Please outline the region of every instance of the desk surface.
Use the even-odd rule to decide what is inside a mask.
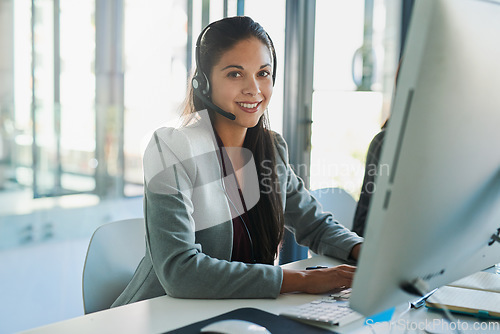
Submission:
[[[133,333],[160,333],[171,330],[242,307],[255,307],[276,314],[291,306],[303,304],[319,298],[319,295],[297,294],[284,294],[275,299],[246,299],[224,300],[203,300],[181,299],[164,296],[90,314],[37,328],[22,333]],[[407,328],[409,333],[423,332],[426,324],[446,328],[442,323],[437,326],[442,319],[440,314],[428,311],[424,308],[406,313],[393,326],[392,333],[403,333]],[[307,266],[314,265],[334,266],[341,263],[337,260],[322,256],[317,256],[312,258],[288,264],[282,267],[290,269],[303,269]],[[462,332],[469,333],[490,333],[500,332],[500,322],[495,322],[483,331],[484,324],[479,332],[473,325],[479,321],[469,317],[457,317],[462,324]],[[339,333],[374,333],[373,329],[363,326],[363,319],[340,328],[331,328]],[[388,333],[389,323],[374,327],[376,333]],[[396,309],[395,316],[402,313],[407,307],[403,305]],[[434,331],[430,333],[453,333],[453,331]]]

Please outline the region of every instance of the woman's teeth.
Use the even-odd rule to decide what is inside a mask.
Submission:
[[[256,107],[258,107],[256,106],[260,103],[251,103],[253,104],[247,103],[237,103],[241,106],[245,108],[252,109]]]

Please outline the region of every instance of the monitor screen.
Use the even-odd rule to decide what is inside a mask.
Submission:
[[[354,280],[350,303],[353,309],[367,316],[416,298],[401,288],[419,279],[427,283],[429,288],[435,288],[500,262],[500,242],[488,243],[500,226],[500,2],[493,0],[416,0],[414,6],[389,123],[381,156],[381,163],[367,220],[365,239]]]

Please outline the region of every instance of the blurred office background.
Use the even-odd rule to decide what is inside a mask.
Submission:
[[[0,0],[0,333],[10,333],[82,315],[81,276],[87,245],[95,227],[111,221],[142,216],[143,176],[141,154],[153,130],[177,119],[194,63],[194,43],[203,26],[224,16],[247,15],[262,24],[274,41],[278,58],[277,80],[269,109],[272,128],[284,135],[289,144],[292,165],[310,188],[342,187],[357,199],[363,177],[365,155],[370,141],[388,116],[396,69],[412,0],[39,0]]]

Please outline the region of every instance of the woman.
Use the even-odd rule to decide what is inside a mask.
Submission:
[[[370,143],[366,157],[365,168],[365,172],[362,185],[361,192],[357,205],[353,221],[353,226],[352,231],[356,232],[359,236],[364,236],[367,218],[372,196],[375,191],[375,184],[376,176],[383,172],[380,166],[380,157],[385,136],[385,132],[387,125],[388,119],[381,128],[380,132],[375,135]]]
[[[214,22],[203,31],[198,38],[196,54],[197,71],[192,81],[185,110],[186,121],[180,129],[163,128],[156,131],[144,154],[146,242],[147,251],[132,280],[113,306],[125,304],[166,294],[182,298],[275,298],[281,293],[296,291],[320,293],[351,284],[356,267],[344,265],[333,268],[313,270],[286,270],[272,264],[278,254],[285,226],[294,233],[298,242],[309,247],[315,252],[345,259],[350,258],[357,259],[362,239],[333,220],[332,214],[322,213],[319,204],[309,193],[289,166],[286,144],[281,136],[268,130],[266,110],[272,95],[276,64],[274,48],[269,37],[260,25],[247,17],[233,17]]]
[[[354,217],[352,231],[356,232],[358,235],[364,237],[367,217],[372,197],[376,189],[376,177],[384,173],[384,168],[380,165],[380,159],[386,131],[390,118],[389,116],[383,124],[380,131],[375,135],[370,143],[366,156],[365,171],[360,195]],[[394,94],[397,86],[400,68],[402,64],[403,58],[400,58],[398,65],[396,69],[394,85]],[[389,171],[385,170],[388,174]]]

